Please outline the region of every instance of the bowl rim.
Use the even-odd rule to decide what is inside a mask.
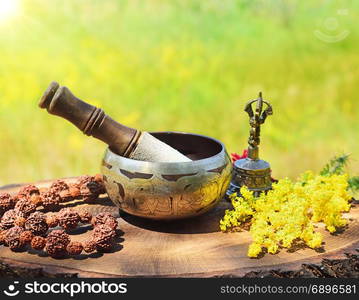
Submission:
[[[109,163],[115,166],[121,162],[121,167],[128,167],[131,171],[150,172],[155,168],[159,171],[163,171],[167,173],[181,173],[195,171],[199,169],[204,169],[208,170],[217,168],[223,166],[225,162],[227,164],[230,159],[228,154],[223,143],[218,140],[214,138],[199,134],[183,132],[173,131],[157,131],[155,132],[149,132],[150,134],[155,133],[171,133],[191,135],[201,137],[212,140],[221,146],[221,150],[216,154],[212,156],[205,158],[193,161],[183,162],[153,162],[136,160],[129,158],[124,157],[117,154],[111,151],[110,147],[107,147],[103,158],[104,162]]]

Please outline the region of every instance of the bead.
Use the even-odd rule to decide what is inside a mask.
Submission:
[[[48,225],[46,222],[46,218],[44,213],[40,212],[33,212],[28,218],[25,223],[25,229],[30,231],[35,235],[41,236],[45,236],[48,230]]]
[[[102,225],[106,225],[110,227],[114,230],[117,228],[118,224],[116,218],[109,213],[99,213],[98,215],[93,218],[91,222],[93,226]]]
[[[8,193],[0,193],[0,216],[4,214],[7,210],[14,208],[15,202],[12,196]]]
[[[69,189],[69,185],[63,180],[57,180],[53,182],[49,189],[53,192],[57,193],[59,196],[61,200],[59,201],[63,202],[72,201],[73,199],[72,195],[70,193]]]
[[[59,193],[59,192],[68,190],[69,188],[68,184],[63,180],[56,180],[51,184],[50,188],[51,190],[57,193]]]
[[[46,216],[46,223],[48,224],[49,228],[53,228],[57,226],[58,226],[58,219],[56,214],[54,213],[52,213]]]
[[[69,243],[70,243],[70,239],[68,235],[64,230],[55,230],[51,232],[50,232],[47,238],[45,248],[46,252],[52,257],[55,258],[59,258],[65,256],[67,253],[66,248]]]
[[[49,189],[49,190],[46,191],[42,193],[42,203],[45,210],[54,210],[58,209],[61,201],[61,197],[55,192]]]
[[[92,240],[95,242],[97,251],[102,252],[107,252],[111,250],[114,244],[114,239],[116,235],[115,231],[110,227],[107,225],[97,225],[94,229],[93,233],[92,234]]]
[[[24,245],[29,244],[30,244],[34,236],[31,231],[25,230],[27,231],[23,231],[20,235],[20,239],[21,241]]]
[[[8,229],[14,226],[15,219],[18,217],[18,213],[13,209],[12,209],[5,212],[1,219],[0,225],[1,229]]]
[[[16,251],[21,250],[24,246],[25,245],[21,239],[20,240],[20,235],[24,230],[23,228],[18,226],[15,226],[7,230],[5,237],[5,243],[12,251]]]
[[[67,245],[66,249],[68,254],[71,255],[77,255],[81,254],[81,253],[83,249],[83,245],[79,242],[74,241],[76,242],[71,242]]]
[[[82,223],[86,224],[91,222],[92,218],[92,214],[87,211],[80,211],[79,214],[80,218]]]
[[[92,176],[84,175],[86,176],[81,176],[78,181],[78,187],[79,185],[81,195],[85,201],[91,201],[96,200],[99,195],[106,192],[105,191],[104,184],[103,185],[102,177],[96,176]]]
[[[27,199],[23,198],[18,201],[15,206],[15,211],[16,211],[24,217],[27,217],[32,213],[36,211],[36,205],[32,203]]]
[[[14,224],[15,226],[24,227],[26,220],[27,219],[21,216],[16,218],[15,219]]]
[[[59,226],[63,227],[66,230],[68,230],[76,228],[77,225],[80,220],[80,217],[78,213],[74,210],[70,208],[62,208],[57,215],[58,222]]]
[[[36,194],[40,194],[39,189],[35,186],[30,184],[30,185],[23,186],[19,191],[17,195],[17,199],[25,199],[29,200],[31,196],[31,195]]]
[[[46,238],[39,236],[34,236],[32,240],[31,241],[31,247],[36,250],[43,250],[44,246],[45,248],[46,242]]]
[[[83,245],[83,249],[86,253],[90,253],[95,251],[96,249],[96,244],[93,240],[90,240],[86,241]]]

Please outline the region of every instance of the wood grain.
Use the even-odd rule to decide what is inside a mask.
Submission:
[[[344,253],[353,251],[359,247],[359,205],[354,205],[350,213],[345,215],[349,220],[349,226],[344,232],[334,235],[329,234],[321,225],[320,231],[324,234],[325,245],[320,253],[308,248],[299,249],[293,252],[284,249],[276,255],[267,254],[258,259],[249,259],[246,254],[251,240],[249,232],[227,233],[219,232],[218,223],[224,212],[230,205],[225,201],[221,201],[219,205],[205,215],[191,219],[169,222],[151,221],[120,213],[107,197],[102,197],[92,204],[85,204],[80,201],[65,204],[79,210],[84,209],[88,210],[94,214],[101,212],[109,212],[118,217],[121,233],[116,247],[111,253],[82,255],[60,259],[53,259],[40,251],[30,250],[18,253],[12,252],[6,247],[0,246],[0,262],[21,273],[22,269],[32,270],[39,276],[55,276],[59,274],[66,276],[99,277],[202,277],[225,276],[242,276],[251,272],[262,272],[270,270],[295,270],[305,263],[318,263],[325,258],[343,258]],[[73,232],[72,239],[82,241],[90,234],[91,230],[90,226],[84,226]],[[16,193],[20,186],[14,185],[0,188],[2,192]],[[34,183],[40,187],[49,187],[49,181]]]

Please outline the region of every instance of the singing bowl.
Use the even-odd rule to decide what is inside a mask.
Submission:
[[[223,144],[217,140],[202,135],[174,132],[155,132],[151,135],[171,146],[193,160],[188,162],[151,162],[134,160],[117,155],[108,147],[105,152],[101,168],[106,189],[109,197],[119,209],[129,214],[150,219],[165,220],[178,219],[197,216],[204,213],[216,205],[225,194],[231,178],[232,164]]]

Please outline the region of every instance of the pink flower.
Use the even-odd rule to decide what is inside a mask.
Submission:
[[[249,157],[248,156],[248,150],[246,149],[244,150],[243,151],[242,155],[241,155],[237,153],[231,153],[231,158],[233,163],[237,160],[245,158]]]

